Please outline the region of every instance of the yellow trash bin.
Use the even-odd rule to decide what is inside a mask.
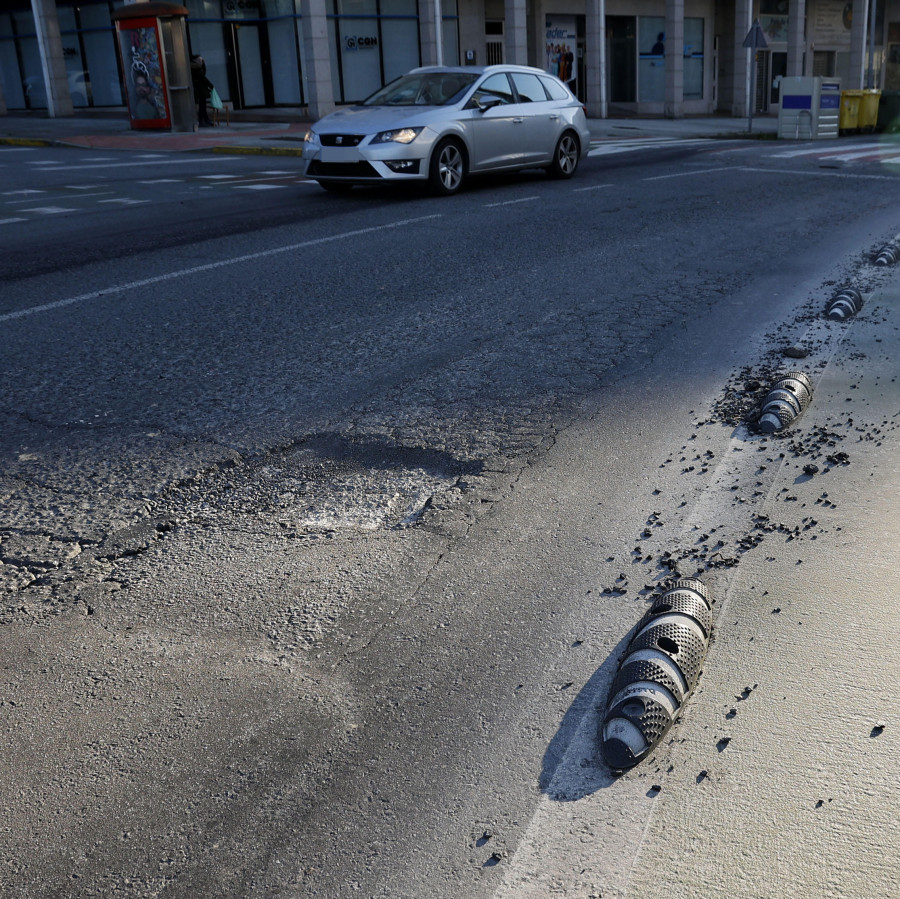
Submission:
[[[841,103],[839,121],[839,132],[856,131],[859,127],[859,114],[861,102],[863,95],[863,90],[846,90],[841,92]]]
[[[878,122],[879,107],[881,94],[881,90],[868,89],[861,92],[862,96],[859,109],[858,126],[861,130],[870,131],[874,131]]]

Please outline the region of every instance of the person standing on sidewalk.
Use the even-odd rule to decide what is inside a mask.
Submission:
[[[191,55],[191,75],[195,97],[199,105],[198,120],[201,127],[211,127],[213,124],[208,115],[207,106],[208,97],[213,86],[211,81],[207,78],[205,61],[201,55]]]

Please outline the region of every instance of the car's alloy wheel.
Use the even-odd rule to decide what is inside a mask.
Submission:
[[[560,138],[555,149],[552,163],[548,170],[553,177],[566,179],[573,176],[577,168],[580,156],[578,138],[571,132],[565,132]]]
[[[434,191],[443,195],[449,195],[457,192],[461,189],[465,176],[466,169],[464,152],[460,144],[456,140],[449,139],[440,143],[436,148],[432,156],[430,167],[429,180]]]

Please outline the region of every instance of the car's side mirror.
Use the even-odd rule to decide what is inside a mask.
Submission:
[[[482,99],[478,98],[475,100],[476,106],[480,112],[485,112],[499,105],[503,102],[501,98],[496,96],[489,96]]]

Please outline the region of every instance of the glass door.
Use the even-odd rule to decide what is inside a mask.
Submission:
[[[232,70],[235,74],[236,84],[235,108],[264,107],[272,104],[271,69],[267,36],[264,29],[255,23],[249,24],[234,22],[226,26],[229,32],[229,55],[232,59]]]

